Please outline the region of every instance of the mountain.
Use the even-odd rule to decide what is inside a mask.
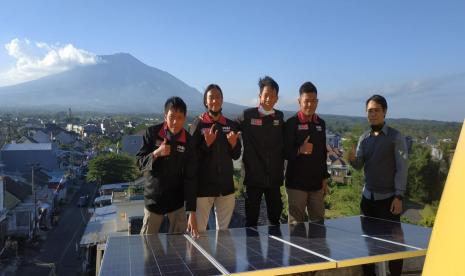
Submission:
[[[164,103],[169,96],[181,96],[188,105],[188,113],[204,111],[202,94],[198,91],[172,75],[156,68],[148,66],[131,55],[124,53],[119,54],[98,56],[100,61],[96,65],[79,66],[64,72],[52,75],[35,80],[7,87],[0,87],[0,108],[13,109],[55,110],[70,107],[74,110],[116,113],[163,113]],[[225,102],[223,107],[227,114],[237,114],[246,107]]]

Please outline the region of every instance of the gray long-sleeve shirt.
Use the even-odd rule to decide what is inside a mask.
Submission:
[[[359,169],[364,168],[365,180],[363,194],[368,199],[372,198],[376,200],[380,200],[388,198],[394,195],[399,195],[404,196],[406,188],[408,164],[407,163],[408,156],[407,145],[405,139],[401,133],[385,124],[377,137],[369,130],[361,136],[358,143],[356,153],[356,160],[350,163],[354,168]]]

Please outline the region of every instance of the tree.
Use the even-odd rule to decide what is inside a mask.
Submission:
[[[136,165],[134,158],[128,155],[122,154],[109,153],[100,155],[93,159],[89,163],[89,170],[87,174],[87,181],[92,181],[96,182],[100,184],[112,183],[127,182],[135,180],[139,175],[139,171]]]

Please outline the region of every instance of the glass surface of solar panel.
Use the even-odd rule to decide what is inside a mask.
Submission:
[[[271,232],[277,233],[276,237],[314,252],[328,257],[337,261],[348,259],[362,258],[377,255],[382,255],[400,252],[405,252],[415,250],[408,247],[396,244],[384,242],[334,228],[326,227],[324,225],[304,222],[292,225],[268,226],[260,226],[256,229],[262,233]]]
[[[222,273],[209,261],[187,240],[181,235],[160,234],[143,236],[137,235],[117,237],[110,237],[107,242],[107,246],[100,273],[101,276],[128,275],[218,275]]]
[[[338,229],[360,235],[366,235],[387,240],[421,248],[427,249],[432,229],[409,224],[362,216],[354,216],[352,217],[348,217],[329,220],[325,221],[325,226]]]
[[[292,266],[327,262],[327,260],[298,249],[294,248],[289,245],[269,237],[267,233],[258,232],[254,229],[250,228],[237,228],[228,230],[214,231],[208,231],[202,234],[195,242],[200,245],[203,249],[231,273],[268,269]]]

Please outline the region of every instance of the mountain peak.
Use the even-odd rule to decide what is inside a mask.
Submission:
[[[130,64],[137,65],[135,64],[142,65],[146,65],[132,55],[128,53],[126,53],[120,52],[122,53],[117,53],[110,55],[99,55],[99,57],[102,61],[112,63],[125,64],[129,65]]]

